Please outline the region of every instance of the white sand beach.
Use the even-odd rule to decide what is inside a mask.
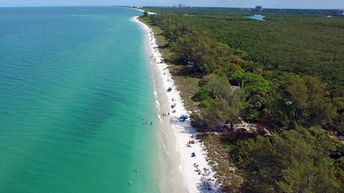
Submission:
[[[153,31],[146,25],[138,20],[138,17],[134,17],[133,21],[139,24],[144,30],[146,35],[147,51],[149,55],[152,68],[154,84],[156,90],[157,104],[160,113],[159,118],[161,120],[159,134],[158,134],[161,151],[161,160],[162,166],[159,173],[160,188],[162,193],[181,193],[185,192],[194,193],[217,193],[220,186],[214,176],[214,172],[209,164],[207,160],[207,152],[204,146],[200,141],[196,139],[196,132],[191,126],[189,118],[184,123],[179,120],[180,115],[190,115],[185,108],[183,101],[168,69],[167,65],[164,61],[158,49]]]

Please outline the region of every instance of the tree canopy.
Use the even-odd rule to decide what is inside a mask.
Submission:
[[[260,137],[248,144],[250,149],[242,155],[247,159],[240,164],[247,169],[247,179],[244,192],[260,192],[265,193],[286,192],[290,193],[299,192],[312,192],[316,193],[331,192],[339,192],[342,187],[336,176],[343,174],[330,156],[339,144],[329,137],[324,130],[317,128],[306,129],[299,127],[294,130],[284,131],[280,134],[273,134],[271,138]]]

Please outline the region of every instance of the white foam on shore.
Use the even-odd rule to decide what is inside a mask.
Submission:
[[[215,179],[215,174],[208,162],[207,152],[203,144],[199,140],[195,139],[196,131],[193,127],[192,129],[189,118],[186,122],[180,122],[178,118],[183,114],[190,115],[184,107],[184,103],[168,69],[158,49],[153,31],[146,25],[138,20],[138,17],[134,17],[133,21],[139,24],[144,30],[146,35],[148,47],[148,51],[153,70],[158,73],[153,73],[157,85],[154,85],[156,89],[161,89],[156,91],[158,101],[160,101],[159,106],[160,113],[170,113],[170,116],[164,116],[160,117],[167,125],[162,124],[163,128],[160,130],[171,129],[171,134],[167,140],[173,141],[175,146],[175,151],[179,154],[172,159],[179,159],[167,164],[179,164],[174,168],[178,168],[181,174],[182,179],[174,179],[176,184],[178,180],[182,183],[178,183],[179,186],[184,184],[186,186],[180,189],[187,190],[183,192],[196,193],[219,193],[220,186]],[[162,139],[162,145],[166,155],[171,155]],[[187,144],[193,140],[196,144],[191,144],[188,148]],[[210,190],[205,187],[205,184],[209,184],[211,188]],[[171,92],[166,91],[169,87],[173,88]],[[177,192],[170,189],[167,192]],[[172,110],[171,106],[174,104],[176,105]],[[191,157],[193,152],[197,156]],[[171,112],[175,109],[175,113]],[[165,181],[162,185],[166,185]]]

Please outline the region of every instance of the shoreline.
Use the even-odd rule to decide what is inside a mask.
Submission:
[[[154,34],[151,28],[142,22],[135,16],[132,20],[140,25],[144,31],[145,35],[145,39],[146,49],[153,73],[154,86],[156,90],[155,94],[157,98],[157,106],[159,114],[160,125],[158,137],[161,153],[161,163],[159,180],[160,189],[162,193],[182,192],[197,193],[218,193],[220,188],[215,177],[215,173],[208,162],[207,152],[204,145],[196,138],[197,134],[195,129],[191,127],[190,118],[183,122],[178,121],[181,115],[189,115],[184,105],[183,101],[168,69],[168,65],[164,61],[159,51]],[[166,90],[171,87],[171,91]]]
[[[144,11],[145,13],[145,10],[138,8],[131,8],[133,7],[129,8],[143,13]],[[156,15],[156,13],[152,12],[146,12],[150,15]],[[145,24],[144,23],[144,25],[145,25]]]

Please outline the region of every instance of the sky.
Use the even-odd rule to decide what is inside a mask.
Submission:
[[[261,5],[266,8],[298,8],[321,9],[344,9],[344,0],[0,0],[0,7],[17,6],[70,6],[93,5],[126,5],[149,6],[171,6],[180,4],[184,4],[188,6],[200,6],[223,7],[253,7],[257,5]]]

